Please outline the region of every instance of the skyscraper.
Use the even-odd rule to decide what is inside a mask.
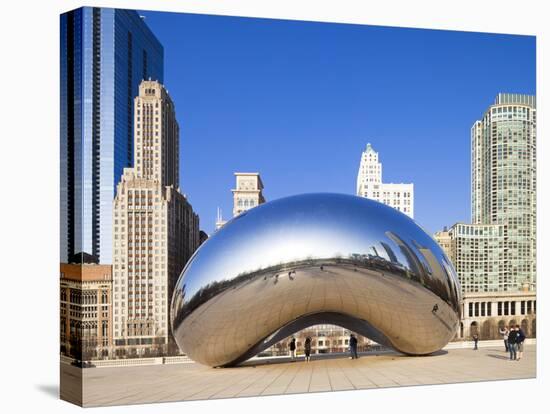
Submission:
[[[452,242],[450,233],[446,226],[440,231],[436,232],[433,236],[434,238],[443,250],[449,259],[450,257],[451,259],[451,244]]]
[[[412,183],[406,184],[382,183],[382,165],[379,161],[378,154],[369,143],[362,154],[357,178],[356,193],[359,196],[364,197],[378,201],[390,206],[402,212],[412,218],[414,218],[414,186]]]
[[[151,78],[163,81],[163,47],[136,11],[105,8],[83,7],[61,15],[60,73],[61,99],[61,123],[60,128],[61,166],[60,183],[61,191],[60,210],[61,262],[98,261],[103,264],[112,264],[112,209],[116,186],[125,168],[133,165],[133,99],[138,93],[138,87],[141,80]]]
[[[114,340],[118,352],[132,356],[143,356],[149,354],[171,354],[176,348],[170,332],[169,307],[173,288],[185,264],[200,244],[199,220],[185,196],[181,194],[177,186],[179,181],[179,127],[176,120],[174,104],[163,86],[157,81],[142,81],[138,95],[135,99],[135,163],[133,168],[125,168],[123,177],[118,185],[114,205],[113,256],[113,278]]]
[[[473,224],[490,224],[502,226],[504,268],[499,283],[503,290],[514,290],[522,288],[533,288],[536,281],[536,107],[535,96],[528,95],[500,93],[481,119],[475,122],[471,130],[471,164],[472,190],[471,211]]]

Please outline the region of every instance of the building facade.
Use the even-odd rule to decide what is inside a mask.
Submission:
[[[457,272],[463,293],[484,292],[501,292],[507,290],[505,250],[503,234],[504,230],[502,225],[467,224],[457,223],[450,229],[449,234],[451,241],[450,258],[454,265]]]
[[[513,325],[520,325],[526,336],[530,338],[536,338],[536,295],[534,291],[487,293],[482,292],[465,294],[463,300],[462,319],[455,340],[470,340],[474,334],[478,335],[480,340],[491,340],[503,338],[498,330]]]
[[[445,226],[442,231],[437,231],[439,232],[434,233],[434,238],[443,250],[449,259],[451,259],[451,236],[449,231],[446,226]]]
[[[61,57],[60,68],[61,105],[60,140],[61,159],[60,170],[60,224],[61,252],[60,259],[61,263],[90,261],[103,264],[112,264],[112,211],[116,185],[125,167],[131,167],[133,162],[133,99],[138,93],[138,87],[142,79],[153,78],[163,82],[163,47],[136,11],[119,9],[83,7],[61,15],[60,28],[61,40],[60,49]]]
[[[536,280],[536,96],[500,93],[496,98],[494,104],[487,109],[481,120],[475,122],[471,130],[471,191],[472,195],[471,206],[472,223],[477,224],[502,226],[504,270],[500,288],[505,291],[512,291],[522,289],[534,289]]]
[[[60,338],[61,354],[81,360],[101,359],[109,356],[112,348],[112,270],[110,265],[80,264],[60,264]]]
[[[236,188],[232,190],[234,203],[233,212],[234,217],[251,208],[264,203],[265,199],[263,193],[264,186],[259,173],[246,173],[236,172],[234,174],[236,178]]]
[[[362,154],[357,178],[356,195],[379,201],[400,211],[414,219],[414,186],[412,183],[406,184],[382,183],[382,165],[379,159],[378,152],[374,151],[370,143]]]
[[[135,168],[125,168],[114,199],[113,266],[114,340],[118,356],[130,356],[167,355],[178,352],[170,331],[169,309],[173,288],[185,264],[200,244],[199,220],[185,196],[179,192],[179,128],[176,120],[174,104],[163,86],[158,81],[142,81],[138,95],[135,99]]]

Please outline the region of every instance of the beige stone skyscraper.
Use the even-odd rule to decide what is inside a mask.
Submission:
[[[236,178],[236,188],[232,190],[234,199],[233,216],[236,216],[249,209],[265,202],[265,199],[262,192],[264,187],[261,179],[259,173],[244,173],[236,172],[234,174]]]
[[[434,238],[443,250],[449,259],[451,259],[452,255],[451,254],[451,241],[452,243],[450,232],[446,226],[444,229],[435,233],[434,234]]]
[[[375,151],[369,142],[366,148],[362,153],[356,184],[356,195],[378,201],[394,208],[412,218],[414,218],[414,184],[410,183],[382,183],[382,164],[379,160],[378,152]]]
[[[134,145],[135,151],[134,168],[125,168],[114,202],[113,233],[113,326],[113,334],[115,346],[119,355],[139,356],[171,354],[177,350],[170,333],[169,308],[173,287],[186,262],[199,245],[199,220],[185,196],[179,192],[179,127],[176,120],[174,104],[164,87],[159,82],[150,80],[141,82],[139,93],[134,102]]]

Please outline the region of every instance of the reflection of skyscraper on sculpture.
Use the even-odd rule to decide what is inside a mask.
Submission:
[[[436,258],[432,250],[413,241],[413,243],[427,263],[428,271],[431,277],[431,281],[432,285],[439,285],[440,289],[446,289],[449,296],[453,293],[458,294],[457,289],[455,284],[451,280],[451,276],[448,269],[443,265],[446,261],[441,261]]]
[[[171,352],[173,342],[169,326],[168,310],[173,288],[182,269],[199,244],[199,220],[185,196],[179,192],[179,127],[176,120],[174,104],[164,87],[158,81],[142,81],[139,90],[139,96],[135,98],[135,168],[126,168],[118,186],[114,206],[113,250],[114,254],[114,340],[120,354],[128,353],[137,356],[143,356],[149,353],[164,355]]]
[[[405,257],[413,276],[413,278],[423,281],[425,271],[423,265],[420,261],[412,248],[394,232],[389,231],[385,233],[389,238],[397,244],[400,250]]]
[[[384,242],[380,242],[381,245],[387,254],[389,259],[391,262],[391,263],[395,264],[399,263],[398,259],[393,250],[388,244]]]

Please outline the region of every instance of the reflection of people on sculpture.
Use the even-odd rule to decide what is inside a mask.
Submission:
[[[347,328],[346,348],[352,331],[356,338],[352,340],[353,350],[358,354],[359,335],[373,338],[376,342],[410,355],[427,355],[440,349],[456,334],[461,308],[460,287],[452,263],[448,263],[440,246],[424,231],[412,221],[393,209],[365,198],[338,194],[307,194],[272,201],[249,211],[223,228],[196,252],[183,271],[174,290],[170,315],[174,336],[180,349],[193,360],[206,365],[227,367],[237,365],[278,343],[289,353],[292,336],[296,337],[291,354],[296,361],[297,348],[302,349],[306,335],[299,339],[296,333],[308,326],[327,323]],[[340,340],[329,338],[320,351],[335,351]],[[399,323],[387,323],[402,320],[404,315],[411,328],[405,333]],[[429,335],[415,335],[415,331],[424,329],[429,322]],[[239,317],[245,303],[247,318]],[[255,239],[262,243],[249,243]]]
[[[296,353],[296,340],[293,336],[289,344],[290,354],[291,358],[294,362],[295,359]]]
[[[477,350],[478,348],[478,343],[479,337],[477,333],[476,332],[473,336],[474,344],[474,350]]]
[[[309,337],[307,337],[305,341],[304,347],[305,361],[308,362],[310,361],[311,347],[311,338]]]
[[[351,333],[349,342],[350,348],[350,355],[351,353],[350,359],[356,359],[358,358],[357,351],[357,339],[353,333],[352,335]]]
[[[434,313],[438,311],[438,306],[436,303],[433,307],[432,312]]]

